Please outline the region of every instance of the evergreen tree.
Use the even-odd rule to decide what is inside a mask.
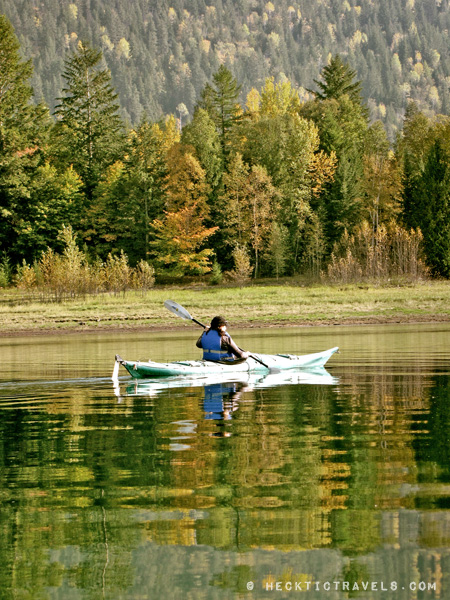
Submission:
[[[362,200],[364,192],[364,173],[363,152],[366,133],[368,128],[367,107],[363,105],[360,93],[360,82],[352,83],[355,73],[337,56],[322,72],[324,82],[321,86],[322,93],[316,93],[316,99],[303,105],[300,112],[303,116],[313,120],[319,130],[321,148],[328,154],[335,153],[337,158],[337,166],[333,181],[326,185],[319,204],[316,208],[325,220],[324,229],[330,249],[347,228],[349,232],[360,222],[362,214]]]
[[[66,81],[66,86],[63,90],[64,96],[60,98],[55,111],[58,120],[55,128],[56,140],[56,151],[63,164],[73,164],[76,171],[82,178],[88,199],[92,198],[94,189],[106,168],[119,158],[123,150],[124,135],[122,122],[118,114],[117,94],[112,89],[110,72],[101,66],[102,52],[85,42],[79,42],[77,49],[71,57],[66,61],[63,76]]]
[[[420,228],[423,234],[423,241],[427,262],[435,275],[450,277],[450,129],[450,125],[448,121],[442,123],[436,123],[431,129],[430,126],[422,128],[423,137],[421,147],[426,149],[426,154],[423,158],[423,166],[420,171],[405,170],[404,205],[404,218],[408,226]],[[416,125],[422,120],[417,112],[415,116]],[[419,131],[415,128],[416,136]],[[420,141],[416,137],[415,142]],[[434,139],[430,141],[432,135]]]
[[[48,126],[47,111],[43,105],[36,106],[31,103],[33,91],[28,81],[32,74],[31,60],[23,61],[20,55],[20,46],[11,24],[4,15],[0,15],[0,234],[0,250],[9,252],[13,262],[18,262],[24,257],[30,260],[33,241],[27,230],[31,199],[32,176],[34,171],[42,160],[43,146]],[[28,241],[23,240],[23,236],[28,236]]]
[[[315,80],[314,81],[321,91],[316,91],[308,90],[319,100],[327,100],[332,99],[339,100],[342,96],[347,95],[353,103],[363,109],[364,114],[368,117],[368,110],[362,104],[362,85],[361,81],[354,81],[356,75],[356,71],[350,68],[348,64],[343,62],[340,56],[336,55],[331,59],[329,64],[322,69],[321,76],[323,81]]]
[[[166,182],[168,176],[167,155],[171,148],[180,139],[174,118],[170,118],[164,124],[149,123],[145,118],[130,136],[129,148],[126,158],[113,164],[106,172],[96,189],[94,201],[88,209],[89,227],[86,232],[86,240],[97,255],[105,259],[109,252],[116,252],[123,250],[127,255],[132,265],[137,264],[141,259],[148,260],[150,236],[150,224],[153,220],[162,217],[164,206]]]
[[[217,72],[213,75],[213,85],[207,84],[203,91],[199,107],[206,110],[214,122],[219,132],[223,156],[226,158],[229,152],[230,140],[230,133],[232,129],[241,118],[242,112],[238,102],[241,87],[233,76],[230,70],[226,66],[221,65]]]
[[[415,202],[421,229],[424,236],[424,244],[427,261],[434,274],[450,278],[450,163],[449,140],[443,140],[438,138],[431,149],[420,184],[417,188]],[[447,128],[447,137],[450,132],[450,128]]]

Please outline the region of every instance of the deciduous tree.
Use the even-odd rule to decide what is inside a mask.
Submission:
[[[397,219],[401,210],[402,187],[402,172],[399,162],[392,151],[384,128],[378,120],[368,130],[365,143],[364,154],[364,175],[363,218],[372,224],[374,235],[380,223],[385,225]]]
[[[217,227],[205,227],[205,220],[208,215],[208,197],[209,187],[206,181],[206,175],[195,156],[195,150],[191,147],[178,144],[171,149],[168,156],[169,172],[166,195],[166,209],[162,218],[154,220],[152,224],[154,238],[150,243],[153,249],[154,262],[158,266],[160,271],[173,275],[203,274],[211,270],[210,260],[213,254],[213,249],[204,247],[205,241],[216,231]]]

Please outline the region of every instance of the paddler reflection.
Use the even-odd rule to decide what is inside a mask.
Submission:
[[[251,389],[247,384],[240,382],[220,382],[204,386],[204,405],[205,419],[214,420],[231,420],[233,412],[237,410],[239,406],[239,401],[243,393]]]

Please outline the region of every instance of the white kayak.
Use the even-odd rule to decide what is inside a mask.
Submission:
[[[203,360],[196,360],[176,361],[168,363],[162,363],[151,361],[131,361],[123,359],[117,354],[113,374],[113,379],[117,378],[120,365],[124,367],[133,378],[142,379],[181,376],[193,377],[198,376],[204,377],[210,374],[219,374],[252,373],[289,370],[296,369],[312,369],[323,367],[334,353],[338,352],[338,346],[325,351],[311,354],[303,355],[278,354],[274,355],[260,354],[254,354],[245,360],[216,362]]]

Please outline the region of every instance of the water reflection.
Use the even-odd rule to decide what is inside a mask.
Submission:
[[[196,376],[189,377],[179,376],[145,380],[125,378],[113,383],[116,395],[120,396],[122,387],[126,386],[126,395],[130,396],[139,395],[156,395],[170,388],[208,387],[218,384],[224,385],[225,389],[227,384],[241,384],[249,389],[276,387],[282,385],[314,384],[319,385],[337,385],[339,378],[332,376],[324,367],[306,370],[269,371],[265,373],[239,373],[207,375],[202,377]]]
[[[339,582],[340,588],[308,594],[329,599],[359,596],[343,589],[343,583],[378,583],[378,590],[364,592],[363,598],[379,599],[382,583],[388,590],[380,595],[385,598],[448,598],[450,593],[450,354],[443,335],[439,344],[435,332],[430,340],[422,333],[421,341],[435,352],[422,356],[422,348],[411,349],[404,361],[390,353],[355,352],[353,359],[345,350],[323,375],[309,381],[263,378],[229,381],[134,381],[121,377],[117,397],[103,368],[89,366],[104,376],[60,379],[61,363],[54,375],[33,372],[28,380],[0,384],[0,585],[1,598],[196,598],[227,599],[246,594],[249,581],[256,585],[249,598],[268,598],[264,587],[275,582]],[[410,585],[422,582],[436,589],[411,592]],[[360,345],[364,332],[354,331],[355,346]],[[401,338],[384,347],[402,347]],[[275,592],[278,598],[296,594]]]
[[[203,388],[203,407],[205,419],[216,420],[230,420],[237,409],[243,394],[258,389],[262,389],[284,385],[336,385],[340,379],[332,376],[324,367],[306,370],[295,370],[280,372],[269,371],[265,373],[216,374],[202,377],[188,377],[180,376],[147,380],[136,379],[131,381],[126,381],[122,387],[119,380],[113,378],[113,389],[120,402],[127,396],[148,396],[153,397],[171,388]],[[126,391],[121,392],[124,386]]]

